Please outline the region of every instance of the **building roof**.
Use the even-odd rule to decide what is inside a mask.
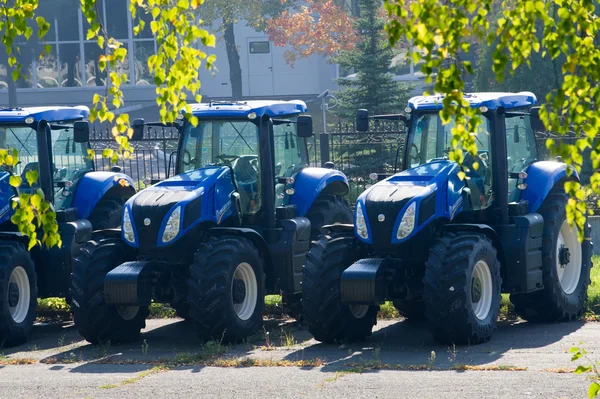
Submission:
[[[307,107],[305,103],[299,100],[285,101],[262,101],[250,101],[230,102],[224,101],[196,104],[192,104],[192,114],[197,117],[246,117],[252,112],[256,113],[256,116],[260,118],[265,114],[272,117],[288,115],[296,115],[307,111]]]
[[[496,109],[501,106],[507,109],[536,105],[537,101],[536,96],[530,92],[509,93],[499,92],[485,92],[480,93],[465,93],[464,97],[470,104],[474,108],[485,106],[489,109]],[[422,110],[437,110],[442,109],[442,105],[443,95],[435,95],[433,96],[419,96],[411,98],[408,103],[410,108]]]
[[[69,107],[57,106],[51,107],[40,107],[18,108],[0,108],[0,123],[24,123],[27,118],[31,117],[36,121],[44,120],[48,122],[55,122],[84,119],[88,117],[90,112],[88,107],[84,106]]]

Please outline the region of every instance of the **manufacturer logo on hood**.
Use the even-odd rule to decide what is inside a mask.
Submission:
[[[379,214],[378,217],[378,221],[381,222],[385,221],[385,215],[383,214]]]
[[[151,219],[149,218],[145,218],[144,221],[143,220],[145,226],[149,226],[151,223]]]

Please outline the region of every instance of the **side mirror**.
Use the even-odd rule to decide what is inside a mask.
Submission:
[[[312,117],[309,115],[300,115],[297,119],[297,136],[303,138],[308,138],[313,136],[313,130]]]
[[[131,141],[138,141],[142,140],[143,136],[144,120],[143,118],[136,118],[138,119],[134,119],[132,124],[133,134],[131,138]]]
[[[544,132],[547,130],[546,129],[543,123],[540,118],[539,112],[541,107],[537,106],[539,107],[532,107],[530,110],[530,125],[531,129],[535,132]]]
[[[75,121],[74,124],[74,141],[78,143],[85,143],[89,141],[90,129],[90,123],[87,121]]]
[[[519,128],[520,127],[516,126],[514,128],[513,138],[513,142],[515,143],[519,143],[520,141],[520,135]]]
[[[368,118],[368,110],[364,109],[360,109],[357,111],[356,118],[356,130],[360,132],[364,132],[368,131],[369,127]]]

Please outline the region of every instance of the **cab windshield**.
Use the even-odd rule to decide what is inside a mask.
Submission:
[[[58,182],[72,181],[74,183],[86,173],[93,170],[93,163],[88,157],[89,143],[76,143],[74,139],[73,124],[65,123],[63,128],[51,130],[50,141],[52,156],[53,177],[56,196],[64,185]],[[39,170],[39,157],[36,131],[28,126],[0,126],[0,148],[9,150],[16,149],[19,153],[19,163],[15,168],[15,172],[23,178],[20,190],[32,190],[26,179],[26,173],[31,170]],[[37,188],[40,184],[34,184],[33,188]]]
[[[425,113],[418,115],[413,115],[408,143],[406,166],[413,168],[437,160],[447,160],[451,149],[452,129],[455,125],[454,121],[444,125],[438,113]],[[475,137],[477,144],[477,156],[466,154],[463,161],[463,165],[469,187],[475,198],[473,205],[474,209],[485,208],[490,204],[492,197],[492,176],[491,129],[491,124],[488,118],[482,116],[482,121],[477,130]],[[473,166],[476,162],[478,166],[477,170]]]

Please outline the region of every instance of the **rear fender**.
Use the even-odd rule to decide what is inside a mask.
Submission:
[[[130,177],[122,173],[104,172],[89,172],[82,177],[79,181],[76,188],[72,204],[73,207],[77,208],[77,216],[81,219],[87,219],[92,212],[98,202],[110,191],[114,192],[114,197],[119,197],[128,198],[135,194],[134,182]]]
[[[526,170],[527,176],[524,180],[524,183],[527,184],[527,188],[521,191],[520,199],[528,201],[529,205],[528,209],[530,213],[534,213],[538,211],[542,203],[556,183],[563,179],[567,178],[579,181],[579,175],[573,168],[566,165],[566,164],[554,161],[541,161],[531,164]],[[570,168],[572,172],[568,177],[567,168]]]
[[[294,189],[295,193],[290,196],[289,204],[296,206],[296,216],[305,216],[317,197],[321,194],[336,194],[342,196],[348,194],[349,190],[348,180],[342,172],[332,169],[312,167],[308,167],[302,169],[295,177]]]

